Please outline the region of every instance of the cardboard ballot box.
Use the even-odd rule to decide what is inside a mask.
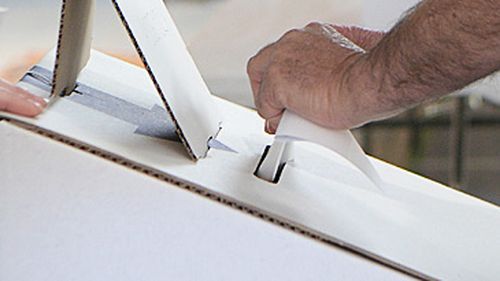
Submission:
[[[0,189],[0,280],[29,280],[35,276],[45,279],[120,279],[124,280],[172,278],[179,279],[314,279],[388,279],[411,278],[458,280],[495,280],[500,273],[497,263],[500,251],[500,209],[494,206],[365,155],[348,132],[332,132],[291,115],[284,121],[267,155],[262,152],[274,139],[262,132],[263,122],[254,111],[212,96],[203,81],[162,1],[158,0],[141,1],[115,0],[114,5],[145,65],[145,70],[91,50],[93,1],[65,0],[63,7],[58,47],[30,70],[18,84],[51,101],[45,113],[34,119],[2,113],[0,160],[3,182]],[[272,163],[263,167],[280,168],[279,177],[273,182],[257,177],[262,162]],[[287,157],[272,148],[287,143]]]

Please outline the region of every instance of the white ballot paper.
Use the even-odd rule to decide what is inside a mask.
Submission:
[[[278,127],[273,145],[269,147],[261,163],[257,169],[256,175],[271,182],[278,182],[282,172],[278,169],[284,169],[287,162],[293,161],[293,157],[289,150],[288,146],[290,142],[299,141],[307,141],[321,145],[339,154],[361,171],[373,183],[374,191],[383,192],[383,182],[376,170],[350,131],[333,130],[329,130],[302,118],[290,111],[285,111]]]
[[[383,189],[383,182],[376,170],[350,131],[338,131],[325,129],[302,118],[291,112],[286,111],[277,131],[277,138],[283,140],[289,140],[308,141],[319,144],[339,154],[349,161],[367,176],[377,188]]]
[[[69,95],[58,97],[42,115],[33,119],[1,113],[3,117],[14,124],[112,161],[110,165],[121,164],[212,200],[250,214],[294,232],[338,247],[342,247],[413,276],[429,279],[464,280],[496,280],[500,275],[498,261],[500,250],[500,208],[365,155],[348,132],[329,132],[320,130],[289,113],[278,134],[278,139],[309,140],[316,142],[294,141],[291,157],[278,183],[274,184],[253,176],[264,149],[274,139],[263,132],[263,122],[256,112],[210,95],[203,82],[161,0],[134,1],[121,0],[113,2],[146,66],[145,70],[95,51],[90,52],[90,59],[78,76],[75,89]],[[51,79],[57,52],[51,52],[25,75],[19,85],[40,96],[48,97],[52,89]]]

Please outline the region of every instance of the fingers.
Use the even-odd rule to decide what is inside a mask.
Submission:
[[[301,30],[292,30],[288,32],[277,42],[264,48],[255,56],[248,61],[247,70],[249,76],[256,108],[260,116],[266,120],[266,133],[275,134],[284,111],[287,108],[320,124],[330,125],[328,113],[331,109],[330,102],[324,98],[330,94],[331,84],[336,81],[332,76],[332,69],[338,65],[342,65],[346,58],[353,54],[355,50],[341,45],[346,41],[352,45],[355,45],[348,40],[340,33],[330,26],[326,29],[324,24],[316,23],[311,23]],[[333,40],[338,38],[339,42],[332,44]],[[329,36],[333,32],[336,37]]]
[[[247,73],[249,77],[254,98],[255,101],[258,100],[259,95],[259,91],[261,88],[261,84],[264,77],[267,73],[268,69],[271,64],[274,52],[278,46],[279,43],[291,38],[301,31],[294,29],[287,32],[275,43],[269,45],[262,49],[253,57],[249,61],[247,65]]]
[[[20,88],[12,85],[4,81],[0,80],[0,111],[4,111],[12,113],[29,117],[33,117],[39,114],[43,111],[46,106],[46,102],[42,98],[35,96]]]
[[[254,98],[254,100],[257,100],[263,77],[267,71],[267,68],[270,63],[271,56],[273,51],[274,44],[271,44],[261,50],[253,57],[249,61],[247,65],[247,73],[249,77]]]
[[[271,130],[268,130],[266,124],[266,130],[268,133],[276,131],[277,125],[275,120],[279,120],[285,108],[275,99],[276,95],[275,91],[276,79],[274,72],[269,70],[272,60],[273,53],[276,47],[277,43],[274,43],[264,48],[255,56],[250,59],[247,66],[247,71],[250,81],[256,108],[261,117],[267,120],[272,120],[271,124],[272,124]],[[292,31],[290,31],[281,38],[280,40],[287,37]]]
[[[30,117],[36,116],[42,112],[45,108],[45,104],[38,101],[34,99],[27,99],[20,96],[6,94],[4,93],[0,93],[0,111],[4,111],[25,116]]]
[[[259,115],[266,120],[274,117],[282,113],[285,109],[285,105],[281,102],[279,96],[280,92],[280,85],[284,84],[280,82],[279,75],[275,69],[277,67],[271,67],[266,74],[261,84],[255,104]]]

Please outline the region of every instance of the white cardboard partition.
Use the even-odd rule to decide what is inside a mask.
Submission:
[[[140,1],[120,0],[113,0],[115,7],[135,46],[141,57],[162,100],[177,128],[179,136],[186,146],[189,154],[196,160],[206,156],[208,149],[208,141],[216,136],[221,126],[221,120],[216,106],[209,91],[197,69],[183,41],[177,28],[162,0],[144,0]]]
[[[57,58],[55,62],[55,74],[52,79],[53,85],[51,95],[52,99],[62,96],[71,94],[77,84],[75,84],[79,74],[88,61],[90,54],[92,40],[93,22],[93,18],[95,7],[95,0],[79,1],[70,1],[62,0],[62,7],[60,25],[60,36],[58,42],[58,47]]]

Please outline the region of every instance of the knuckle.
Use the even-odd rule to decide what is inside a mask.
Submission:
[[[311,29],[317,29],[322,27],[322,24],[318,22],[313,21],[313,22],[308,23],[306,26],[306,28]]]
[[[257,53],[253,58],[255,59],[259,58],[263,56],[267,53],[270,53],[273,49],[275,47],[276,43],[271,43],[260,49]]]
[[[252,74],[250,73],[255,73],[257,70],[262,68],[262,66],[266,64],[272,54],[274,53],[275,43],[273,43],[259,50],[258,53],[250,58],[247,63],[247,73]]]
[[[292,38],[294,37],[301,32],[299,29],[294,29],[290,30],[286,32],[285,33],[282,37],[281,40]]]

